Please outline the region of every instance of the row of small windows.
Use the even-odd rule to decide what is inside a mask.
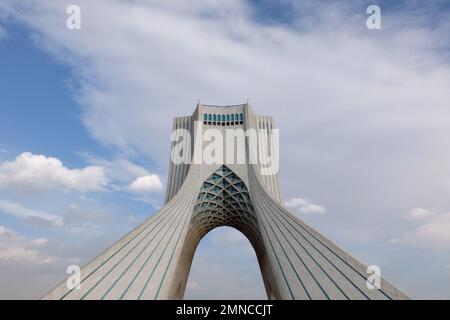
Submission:
[[[238,113],[234,114],[221,115],[211,114],[203,114],[203,124],[212,125],[221,125],[223,126],[243,124],[244,119],[244,115],[243,113],[237,114]]]

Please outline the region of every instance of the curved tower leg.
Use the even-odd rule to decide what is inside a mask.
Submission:
[[[252,198],[259,221],[259,225],[273,270],[275,270],[276,281],[280,290],[282,299],[398,299],[409,299],[406,295],[386,281],[381,278],[381,289],[370,290],[367,286],[368,275],[365,266],[347,253],[297,218],[279,203],[274,200],[264,189],[263,185],[257,182],[258,178],[253,170],[249,170],[251,179],[255,179],[252,183]]]

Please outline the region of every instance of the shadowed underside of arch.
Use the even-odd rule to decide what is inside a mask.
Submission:
[[[215,227],[224,226],[228,226],[236,228],[246,235],[255,244],[261,241],[257,226],[257,219],[253,207],[251,203],[250,194],[244,182],[224,164],[204,182],[201,187],[194,207],[190,231],[197,237],[201,239],[204,235]]]

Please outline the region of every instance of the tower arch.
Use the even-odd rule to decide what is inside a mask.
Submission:
[[[68,288],[65,281],[49,292],[43,299],[182,299],[193,257],[199,242],[208,232],[219,226],[230,226],[239,230],[248,238],[256,253],[268,299],[409,299],[405,294],[382,277],[380,289],[370,290],[367,285],[367,267],[335,244],[292,214],[282,203],[278,172],[274,170],[264,171],[270,175],[264,174],[260,164],[177,164],[170,162],[165,205],[153,215],[83,267],[81,273],[80,289]],[[255,115],[248,104],[227,106],[209,106],[199,104],[191,116],[175,117],[173,129],[186,129],[194,136],[196,123],[203,124],[202,114],[208,114],[207,127],[212,116],[213,124],[220,126],[223,114],[234,114],[236,129],[251,129],[258,130],[259,126],[270,130],[261,130],[266,135],[275,127],[273,117]],[[247,153],[254,147],[247,141],[244,147]],[[215,130],[227,130],[221,126]],[[190,151],[193,157],[195,145]]]
[[[181,250],[181,258],[179,263],[176,268],[175,274],[176,274],[170,294],[170,298],[177,299],[182,299],[184,294],[194,256],[199,243],[209,232],[218,227],[226,226],[234,228],[241,232],[250,242],[256,254],[257,259],[261,269],[263,279],[268,297],[274,296],[271,278],[272,276],[267,268],[265,260],[266,254],[264,245],[258,225],[257,218],[252,203],[250,193],[244,181],[226,165],[222,165],[201,184],[194,206],[191,220],[183,246]]]

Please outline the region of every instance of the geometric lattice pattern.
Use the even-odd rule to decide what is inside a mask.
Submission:
[[[223,165],[202,184],[194,207],[192,220],[196,235],[201,238],[212,229],[221,226],[229,226],[238,229],[252,241],[259,238],[259,234],[255,233],[257,223],[257,219],[253,207],[251,203],[250,194],[244,182],[231,170],[227,166]]]

